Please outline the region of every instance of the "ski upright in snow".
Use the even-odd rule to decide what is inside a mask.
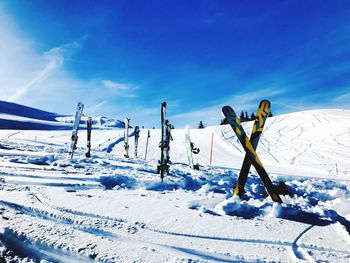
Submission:
[[[236,114],[233,109],[229,106],[222,107],[222,111],[228,122],[231,126],[249,157],[254,167],[261,179],[264,184],[268,194],[269,194],[273,201],[277,202],[282,203],[282,200],[279,195],[280,194],[279,187],[274,185],[271,181],[263,165],[252,144],[248,138]]]
[[[267,117],[270,111],[270,102],[267,100],[262,100],[259,105],[258,111],[253,125],[253,129],[250,137],[250,141],[254,150],[256,150],[264,127]],[[248,174],[252,163],[249,153],[246,153],[244,159],[240,172],[238,180],[236,185],[234,189],[234,194],[240,196],[241,198],[244,193],[244,189],[247,179]]]
[[[87,158],[91,157],[90,151],[91,149],[91,138],[92,122],[92,117],[88,117],[87,122],[87,151],[85,155]]]
[[[150,135],[150,130],[148,130],[146,142],[145,152],[145,156],[144,158],[146,161],[147,157],[148,147]]]
[[[188,161],[190,168],[197,170],[199,170],[199,165],[195,165],[193,159],[193,154],[197,154],[199,153],[199,149],[194,147],[194,143],[191,140],[189,126],[188,124],[185,128],[185,133],[186,147],[187,151]]]
[[[137,158],[138,154],[138,142],[140,134],[140,131],[139,126],[135,126],[134,133],[134,148],[135,146],[134,153],[134,157]]]
[[[161,153],[159,163],[157,167],[158,172],[160,175],[162,182],[164,178],[164,174],[168,174],[169,170],[168,159],[168,155],[167,151],[168,147],[167,133],[168,135],[166,121],[166,102],[162,102],[164,103],[161,103],[161,138],[160,145]]]
[[[165,121],[166,131],[166,142],[165,157],[167,161],[168,164],[170,161],[170,141],[174,140],[173,139],[171,134],[171,130],[172,128],[170,123],[168,119]]]
[[[84,106],[84,104],[80,102],[78,102],[77,108],[76,110],[75,117],[72,130],[71,142],[70,146],[69,151],[70,158],[73,158],[74,152],[77,146],[78,136],[78,131],[81,118]]]
[[[124,121],[125,128],[124,131],[124,144],[125,152],[124,157],[129,158],[129,138],[128,140],[129,136],[129,123],[130,119],[129,118],[125,118]]]

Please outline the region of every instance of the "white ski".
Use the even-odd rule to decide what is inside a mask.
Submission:
[[[129,158],[129,143],[128,139],[129,135],[129,120],[131,119],[125,118],[124,121],[125,126],[124,135],[124,144],[125,152],[124,157]]]
[[[71,144],[69,150],[69,154],[71,158],[73,158],[74,152],[74,151],[76,148],[77,143],[78,139],[78,130],[82,114],[84,106],[84,104],[80,102],[78,102],[77,108],[74,121],[72,132],[71,140]]]
[[[199,166],[194,164],[193,157],[193,153],[197,154],[199,153],[199,149],[198,148],[194,148],[194,145],[192,141],[191,140],[189,126],[188,124],[185,128],[185,136],[187,152],[188,157],[188,161],[190,168],[194,169],[199,170]]]
[[[189,126],[188,124],[185,128],[185,134],[186,144],[188,159],[188,161],[190,168],[194,169],[193,157],[192,152],[191,142],[190,135]]]

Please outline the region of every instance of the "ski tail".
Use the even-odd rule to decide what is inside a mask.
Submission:
[[[236,114],[230,106],[224,106],[222,111],[226,118],[229,123],[236,134],[244,149],[248,155],[252,162],[252,163],[261,179],[264,184],[267,191],[273,201],[281,203],[283,202],[277,192],[276,194],[275,188],[266,171],[253,146],[247,136]]]
[[[267,100],[262,100],[259,105],[258,111],[254,122],[252,133],[250,137],[250,141],[252,145],[254,150],[256,150],[258,144],[265,124],[268,115],[270,111],[270,107],[271,105],[269,101]],[[233,193],[241,197],[244,193],[244,189],[247,179],[248,174],[252,163],[250,156],[249,158],[249,153],[246,153],[244,159],[240,172],[236,185],[234,189]]]

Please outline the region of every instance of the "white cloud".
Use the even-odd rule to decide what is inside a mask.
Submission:
[[[334,102],[342,102],[340,103],[344,102],[349,103],[350,99],[350,92],[346,93],[345,93],[334,98],[333,101]]]
[[[111,92],[112,94],[127,98],[132,98],[137,97],[135,93],[136,90],[141,87],[141,85],[137,85],[129,84],[122,83],[109,80],[102,80],[101,82],[104,88],[105,88]]]
[[[349,108],[350,96],[350,92],[347,92],[335,97],[332,101],[335,107],[340,108]]]
[[[106,104],[106,101],[102,101],[102,102],[96,104],[85,108],[84,112],[88,114],[95,114],[97,111],[99,109]]]
[[[72,43],[66,44],[59,47],[56,47],[43,54],[43,56],[38,58],[38,61],[42,62],[46,61],[46,64],[44,64],[44,67],[35,74],[32,79],[28,80],[28,82],[17,88],[14,93],[6,99],[11,102],[18,101],[22,97],[26,95],[30,92],[31,88],[34,88],[36,84],[40,84],[50,73],[55,71],[58,68],[63,65],[65,59],[71,56],[75,50],[81,46],[77,41]]]
[[[64,63],[75,53],[81,48],[87,36],[84,36],[76,41],[55,47],[45,52],[39,52],[36,43],[24,35],[14,24],[10,17],[6,15],[0,6],[0,33],[1,37],[0,46],[0,86],[1,88],[0,99],[24,104],[56,112],[61,112],[66,113],[70,108],[74,109],[77,101],[86,87],[93,86],[92,83],[86,83],[75,78],[64,69]]]
[[[85,105],[85,111],[99,115],[104,115],[117,118],[128,110],[129,105],[122,105],[126,97],[137,97],[136,91],[141,86],[120,83],[116,81],[96,79],[80,79],[77,74],[73,74],[67,70],[66,63],[75,63],[73,58],[79,50],[84,48],[84,44],[87,40],[88,34],[81,37],[76,40],[53,47],[47,50],[42,51],[37,47],[43,45],[43,43],[37,43],[26,35],[25,32],[15,26],[14,20],[4,12],[0,5],[0,34],[1,38],[0,45],[0,100],[4,100],[22,104],[45,110],[65,114],[69,114],[74,112],[77,102],[82,101]],[[112,105],[108,104],[112,101]]]

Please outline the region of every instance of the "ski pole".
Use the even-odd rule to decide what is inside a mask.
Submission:
[[[212,132],[211,140],[211,144],[210,157],[210,165],[212,165],[212,160],[213,146],[214,132]]]
[[[144,159],[146,160],[147,156],[148,146],[150,135],[150,130],[148,130],[147,138],[146,142],[145,157]]]

